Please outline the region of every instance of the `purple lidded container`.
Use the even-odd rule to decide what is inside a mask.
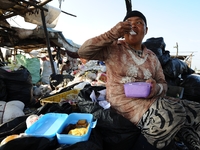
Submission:
[[[126,97],[133,98],[146,98],[150,93],[151,84],[146,82],[131,82],[129,83],[125,83],[124,86],[124,90]]]

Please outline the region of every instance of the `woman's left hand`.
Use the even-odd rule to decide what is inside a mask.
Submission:
[[[151,79],[146,80],[146,82],[151,84],[151,87],[149,96],[146,98],[151,98],[156,95],[157,95],[158,91],[159,93],[160,87],[159,86],[154,79],[150,78]]]

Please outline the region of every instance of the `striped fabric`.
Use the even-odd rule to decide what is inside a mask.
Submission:
[[[143,116],[139,123],[137,125],[142,131],[142,132],[147,139],[149,143],[153,145],[159,149],[163,148],[168,145],[171,141],[176,135],[176,134],[181,135],[181,136],[188,146],[189,145],[192,149],[196,150],[200,150],[200,122],[199,124],[200,118],[200,105],[199,103],[186,100],[175,101],[164,98],[159,98],[161,99],[156,100],[148,110]]]

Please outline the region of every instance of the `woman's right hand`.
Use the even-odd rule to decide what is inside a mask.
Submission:
[[[129,32],[130,32],[132,28],[131,25],[128,21],[123,21],[125,22],[120,22],[118,23],[111,29],[114,33],[115,34],[119,37],[117,38],[120,38],[124,36],[125,34],[129,34]]]

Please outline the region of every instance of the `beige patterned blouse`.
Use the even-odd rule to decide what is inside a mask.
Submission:
[[[167,88],[165,79],[162,68],[159,61],[154,53],[150,50],[143,46],[143,51],[141,56],[136,53],[122,40],[117,40],[117,37],[114,37],[113,31],[111,30],[101,35],[88,40],[82,45],[78,51],[79,56],[86,59],[91,60],[100,60],[105,61],[107,70],[106,72],[107,76],[106,91],[107,100],[111,103],[111,106],[115,109],[122,115],[129,120],[135,124],[137,124],[142,116],[148,109],[155,100],[158,99],[158,95],[150,99],[138,98],[126,98],[124,90],[124,83],[131,82],[140,81],[144,81],[152,77],[158,83],[162,84],[164,88],[163,92],[159,96],[165,95]]]

